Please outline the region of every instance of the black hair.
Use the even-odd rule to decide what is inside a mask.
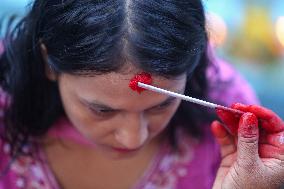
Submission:
[[[69,0],[59,1],[35,0],[29,12],[17,25],[12,32],[8,32],[3,41],[5,50],[0,59],[0,83],[2,87],[9,95],[10,103],[6,106],[4,114],[5,130],[4,136],[10,143],[14,152],[21,149],[21,145],[31,138],[43,136],[56,120],[64,114],[57,83],[47,79],[45,73],[46,66],[60,73],[91,75],[107,73],[120,70],[126,62],[131,62],[135,67],[152,74],[167,77],[174,77],[186,73],[188,77],[185,94],[191,96],[203,99],[207,99],[207,90],[208,86],[205,72],[209,62],[207,51],[207,38],[204,9],[201,0]],[[178,127],[184,128],[188,133],[194,136],[201,136],[200,123],[206,123],[210,120],[210,113],[207,109],[197,108],[190,103],[182,102],[169,125],[170,135],[172,143],[176,145],[175,132]],[[48,56],[47,62],[42,58],[40,44],[47,46]]]

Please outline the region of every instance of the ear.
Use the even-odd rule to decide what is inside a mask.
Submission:
[[[49,66],[48,61],[48,54],[47,49],[45,45],[45,44],[40,41],[40,46],[41,54],[45,64],[45,74],[48,79],[52,81],[56,81],[57,79],[57,75],[53,69]]]

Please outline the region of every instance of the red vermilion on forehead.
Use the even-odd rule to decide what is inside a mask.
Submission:
[[[151,84],[152,82],[152,78],[150,74],[145,72],[143,72],[138,74],[137,74],[131,79],[129,83],[129,87],[134,91],[138,91],[136,92],[140,93],[146,89],[144,89],[138,86],[138,82],[144,83],[147,84]]]

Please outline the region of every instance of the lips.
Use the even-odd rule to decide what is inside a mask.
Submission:
[[[116,148],[112,147],[112,149],[118,152],[124,153],[128,153],[137,151],[141,148],[132,149],[120,148]]]

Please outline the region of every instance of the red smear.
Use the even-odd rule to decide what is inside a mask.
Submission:
[[[259,118],[260,126],[267,132],[272,133],[284,131],[284,123],[280,117],[277,114],[270,110],[260,106],[256,105],[245,105],[237,103],[233,105],[233,108],[237,109],[244,112],[250,112],[257,116],[258,120]]]
[[[248,137],[259,135],[258,128],[258,120],[256,116],[254,114],[250,113],[246,113],[242,115],[239,122],[239,127],[238,132],[242,135]]]
[[[140,93],[145,90],[145,89],[138,86],[138,82],[140,82],[146,84],[151,84],[152,82],[152,78],[150,74],[145,72],[141,72],[143,73],[140,73],[134,76],[130,81],[129,86],[133,91],[138,91],[136,92]]]
[[[218,116],[221,120],[228,128],[230,130],[231,134],[236,135],[237,135],[238,131],[239,120],[241,115],[239,114],[224,110],[218,108],[217,107],[216,112]]]
[[[259,153],[261,158],[272,158],[281,159],[281,154],[283,154],[283,148],[269,144],[261,144],[259,147]]]
[[[211,125],[211,130],[216,137],[219,138],[224,138],[227,134],[226,130],[224,129],[218,121],[214,121]]]
[[[237,134],[237,132],[243,136],[250,137],[259,135],[259,154],[261,158],[273,158],[280,159],[281,154],[283,154],[284,150],[284,123],[280,117],[276,114],[270,110],[260,106],[256,105],[245,105],[237,103],[232,106],[232,108],[248,113],[243,114],[242,116],[238,115],[234,115],[233,113],[223,110],[217,109],[217,113],[220,118],[233,132]],[[213,128],[214,133],[221,135],[220,129]],[[260,128],[259,131],[258,124]]]

